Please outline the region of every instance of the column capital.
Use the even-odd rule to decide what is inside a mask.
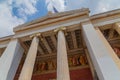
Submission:
[[[65,34],[66,35],[67,35],[66,28],[67,27],[62,26],[64,27],[61,27],[54,29],[54,33],[56,33],[56,35],[59,31],[63,31]]]
[[[118,33],[120,36],[120,22],[116,23],[115,22],[115,27],[114,28]]]
[[[62,26],[64,27],[61,27],[54,29],[54,32],[57,33],[59,31],[65,31],[66,29],[66,27]]]
[[[32,38],[36,37],[39,37],[41,41],[42,39],[43,41],[43,38],[42,33],[37,33],[30,35],[30,38],[34,39]]]
[[[41,36],[41,33],[36,33],[31,35],[30,34],[30,38],[32,38],[36,37]]]
[[[119,25],[120,25],[120,22],[118,22],[114,24]]]
[[[120,22],[116,23],[115,24],[115,29],[118,28],[120,28]]]

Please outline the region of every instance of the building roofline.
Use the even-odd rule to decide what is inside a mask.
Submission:
[[[114,9],[116,10],[112,10],[100,13],[96,14],[90,16],[91,21],[92,20],[105,17],[112,16],[110,15],[120,14],[120,9]]]
[[[0,38],[0,43],[2,41],[9,40],[15,35],[7,35],[9,36],[1,37]]]
[[[30,22],[20,25],[14,28],[13,31],[16,32],[20,30],[23,30],[31,27],[29,26],[37,23],[41,23],[41,24],[46,22],[46,23],[51,21],[47,21],[47,19],[55,19],[61,17],[69,16],[75,14],[83,14],[88,13],[89,15],[89,11],[90,12],[88,8],[84,8],[80,9],[74,10],[63,12],[51,14],[49,14],[43,17]]]
[[[45,20],[49,18],[52,18],[50,19],[59,17],[64,16],[71,15],[75,13],[80,13],[87,10],[88,11],[90,12],[88,8],[84,8],[82,9],[74,10],[63,12],[52,14],[48,14],[48,15],[43,17],[30,22],[20,25],[14,28],[14,30],[18,30],[21,29],[22,26],[22,28],[28,26],[32,24],[36,24],[37,23]],[[119,14],[120,14],[120,9],[116,9],[116,10],[107,11],[102,13],[95,14],[90,16],[90,20],[101,19],[99,18],[108,17],[112,15]],[[8,35],[10,36],[2,37],[1,36],[0,41],[2,41],[10,39],[15,35]]]

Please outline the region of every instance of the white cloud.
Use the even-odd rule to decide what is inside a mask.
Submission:
[[[99,3],[96,8],[95,13],[104,12],[109,10],[113,10],[119,8],[120,8],[120,4],[119,6],[120,0],[100,0]]]
[[[1,37],[13,34],[13,27],[17,26],[17,25],[25,23],[27,18],[27,15],[31,15],[35,13],[37,10],[35,7],[35,5],[37,1],[38,0],[5,0],[7,1],[2,1],[0,4],[0,20],[1,18],[0,23],[0,37]],[[16,15],[13,15],[13,8],[16,7],[18,8],[18,14],[16,14],[20,16],[21,17],[17,17]]]
[[[0,37],[5,36],[11,34],[13,34],[12,29],[13,27],[19,24],[25,23],[24,22],[24,20],[22,19],[17,18],[17,17],[12,15],[12,10],[11,12],[12,8],[11,7],[5,4],[1,4],[0,7],[0,11],[1,9],[0,14],[0,20],[1,18],[0,23],[0,34],[1,32]]]
[[[67,1],[67,5],[66,10],[68,10],[79,9],[84,7],[85,8],[89,8],[91,12],[91,14],[93,14],[103,12],[110,10],[111,10],[115,9],[120,8],[120,4],[119,6],[120,0],[65,0]]]
[[[36,7],[36,5],[39,0],[0,0],[0,20],[1,18],[0,23],[0,37],[8,35],[14,33],[12,32],[13,28],[14,27],[18,25],[26,22],[27,20],[27,16],[30,15],[34,14],[38,11]],[[120,0],[52,0],[53,1],[53,2],[48,5],[48,9],[49,11],[53,10],[52,6],[54,5],[60,12],[63,11],[77,9],[84,8],[82,7],[86,8],[89,8],[91,12],[91,14],[99,13],[102,12],[115,9],[120,8],[120,4],[119,6]],[[13,14],[13,9],[16,8],[17,12],[18,13]],[[47,0],[46,1],[46,3],[49,3],[51,0]],[[66,6],[65,4],[66,2]]]
[[[37,2],[37,0],[16,0],[18,1],[14,1],[14,3],[15,7],[19,8],[19,12],[26,15],[30,15],[36,13],[37,10],[35,6]]]
[[[66,0],[66,5],[67,3],[66,10],[68,10],[79,9],[80,8],[86,6],[81,4],[85,4],[83,3],[88,1],[83,0]]]

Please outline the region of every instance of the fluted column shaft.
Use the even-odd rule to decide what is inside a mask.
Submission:
[[[9,43],[7,47],[3,53],[0,58],[0,80],[13,80],[18,67],[21,59],[24,52],[24,50],[20,44],[18,39],[12,39]]]
[[[105,43],[101,40],[100,36],[96,31],[91,22],[87,22],[89,23],[83,23],[82,26],[83,33],[84,39],[86,43],[86,45],[90,54],[90,56],[91,58],[96,71],[99,78],[99,80],[119,80],[120,78],[120,71],[118,67],[118,66],[113,59],[110,54],[110,52],[107,47],[106,45],[105,47]],[[115,76],[112,76],[113,75]]]
[[[101,29],[96,29],[96,31],[99,35],[101,39],[104,43],[106,47],[109,51],[109,53],[118,67],[120,71],[120,59],[119,58],[114,51],[109,43],[104,36],[100,30]]]
[[[64,31],[59,30],[61,31],[58,31],[58,38],[57,51],[57,80],[70,80],[69,72],[68,61],[67,56],[67,52],[65,40],[65,36],[63,32]]]
[[[37,54],[37,49],[39,41],[37,37],[34,37],[33,39],[29,50],[24,64],[20,75],[19,80],[31,80],[34,67],[35,61]]]

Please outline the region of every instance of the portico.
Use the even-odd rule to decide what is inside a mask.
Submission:
[[[1,53],[0,62],[0,80],[52,80],[56,79],[57,80],[77,80],[81,79],[88,80],[119,80],[120,78],[120,65],[119,54],[118,50],[120,47],[120,37],[119,30],[120,14],[120,10],[117,10],[104,13],[91,16],[89,16],[89,10],[85,8],[85,9],[76,10],[65,12],[53,14],[49,14],[46,16],[37,20],[19,26],[14,28],[14,30],[15,34],[9,37],[1,38],[0,41],[0,55]],[[109,75],[115,75],[114,77]]]

